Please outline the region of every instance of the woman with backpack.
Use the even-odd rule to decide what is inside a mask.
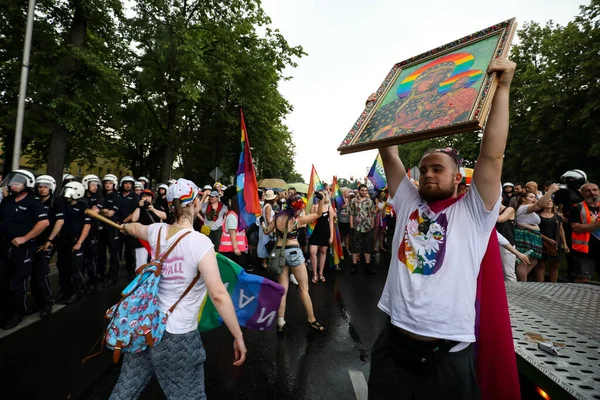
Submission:
[[[218,269],[215,251],[209,238],[193,230],[192,223],[202,206],[197,193],[198,189],[193,182],[181,178],[168,188],[167,199],[175,221],[170,225],[161,223],[145,226],[139,223],[127,223],[121,226],[124,232],[137,238],[148,241],[154,253],[154,258],[171,250],[162,265],[161,277],[158,287],[158,306],[167,316],[165,323],[166,327],[162,340],[138,353],[125,353],[120,375],[110,399],[137,399],[154,374],[168,399],[205,399],[204,376],[203,366],[206,356],[198,329],[198,313],[207,293],[234,338],[234,365],[239,366],[244,363],[247,351],[230,296],[222,282]]]

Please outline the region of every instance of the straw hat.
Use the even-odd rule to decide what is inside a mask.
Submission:
[[[264,199],[268,201],[272,200],[276,198],[276,195],[275,195],[273,190],[267,190],[264,195]]]

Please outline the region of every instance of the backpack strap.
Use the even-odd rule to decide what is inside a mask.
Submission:
[[[166,314],[167,317],[171,314],[180,301],[188,294],[193,287],[198,281],[200,277],[200,272],[198,272],[192,281],[188,286],[181,296],[179,298],[169,309]]]
[[[181,235],[167,250],[160,258],[149,263],[148,263],[138,269],[142,269],[149,264],[155,265],[157,267],[154,273],[157,278],[160,275],[162,270],[162,265],[170,253],[179,243],[184,237],[192,232],[188,231]],[[159,257],[160,251],[161,237],[162,229],[162,225],[159,231],[157,241],[155,253],[155,258]]]

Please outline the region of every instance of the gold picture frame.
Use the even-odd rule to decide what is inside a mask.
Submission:
[[[490,109],[497,84],[496,74],[486,74],[487,67],[496,57],[507,57],[517,24],[513,18],[467,36],[394,65],[376,93],[376,101],[368,103],[358,119],[338,148],[342,155],[387,146],[482,129]]]

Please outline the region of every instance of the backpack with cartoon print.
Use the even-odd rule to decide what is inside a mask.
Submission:
[[[165,331],[167,319],[182,298],[186,296],[199,279],[199,272],[177,301],[170,308],[166,313],[160,310],[157,298],[163,263],[171,252],[183,238],[192,232],[187,232],[181,235],[171,247],[158,259],[162,226],[159,231],[155,255],[155,260],[138,268],[136,277],[122,292],[122,299],[105,313],[105,318],[111,320],[104,334],[102,341],[109,349],[113,350],[113,362],[118,363],[121,353],[128,352],[132,353],[144,351],[148,346],[152,347],[157,345],[161,340]]]

